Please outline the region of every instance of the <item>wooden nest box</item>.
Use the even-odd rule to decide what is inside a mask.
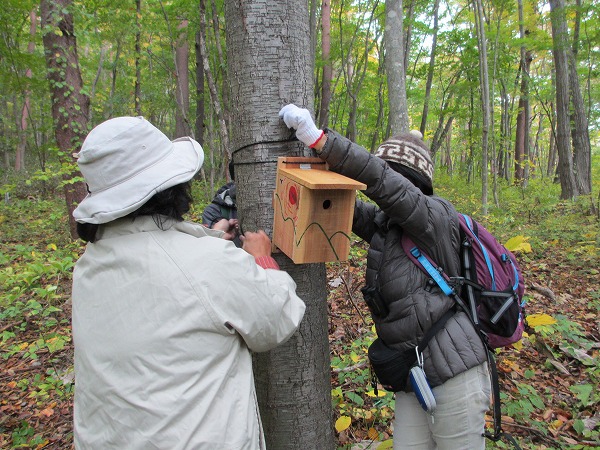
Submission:
[[[297,264],[347,260],[350,247],[350,238],[356,194],[356,190],[366,189],[366,185],[328,170],[326,163],[317,158],[305,157],[280,157],[278,160],[276,186],[273,201],[274,211],[273,244],[282,251]]]

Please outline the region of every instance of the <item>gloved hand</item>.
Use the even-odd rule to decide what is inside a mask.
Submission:
[[[293,104],[288,104],[281,109],[278,116],[283,119],[287,127],[292,128],[296,130],[296,137],[307,146],[313,148],[323,135],[325,133],[316,127],[310,113],[307,109],[300,108]]]

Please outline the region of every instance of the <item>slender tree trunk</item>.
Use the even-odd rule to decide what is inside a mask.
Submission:
[[[179,33],[176,45],[175,52],[176,82],[176,104],[177,102],[175,137],[190,136],[189,113],[189,74],[188,70],[189,52],[189,47],[187,37],[187,32],[189,21],[184,19],[179,22],[178,29]]]
[[[289,0],[274,2],[266,0],[225,1],[227,27],[227,49],[232,98],[232,142],[238,187],[238,209],[243,230],[265,229],[270,235],[273,221],[272,197],[275,186],[276,161],[278,156],[310,154],[299,141],[289,141],[290,132],[277,115],[281,107],[289,101],[310,109],[313,104],[313,62],[310,52],[310,36],[308,22],[308,3]],[[331,407],[331,395],[325,274],[325,264],[307,264],[295,265],[281,252],[276,257],[281,267],[296,280],[298,294],[306,302],[307,310],[299,330],[286,344],[268,352],[255,354],[255,378],[268,449],[334,449]]]
[[[571,133],[573,145],[575,176],[576,183],[580,194],[590,194],[592,189],[591,178],[591,146],[585,104],[581,92],[577,67],[577,58],[579,43],[579,34],[581,15],[580,11],[581,7],[581,0],[577,0],[577,6],[575,18],[575,29],[573,41],[572,51],[568,53],[569,79],[572,105],[571,126]]]
[[[140,20],[142,12],[141,11],[141,0],[136,0],[136,18],[135,23],[136,27],[135,40],[135,76],[134,99],[134,107],[137,115],[142,116],[141,99],[141,27]]]
[[[514,178],[516,183],[525,187],[527,181],[530,147],[530,113],[529,90],[529,70],[532,59],[531,52],[526,49],[525,45],[521,45],[520,50],[520,71],[521,80],[515,143],[515,165]],[[528,32],[524,29],[523,7],[522,0],[518,0],[519,22],[520,39],[524,41]]]
[[[205,117],[204,92],[204,74],[202,56],[200,48],[200,31],[198,31],[195,37],[196,83],[196,99],[195,132],[196,140],[202,145],[204,145]]]
[[[330,0],[322,0],[321,15],[322,31],[321,38],[323,65],[321,101],[319,115],[319,127],[322,129],[328,127],[329,113],[329,107],[331,98],[332,65],[330,60],[331,38],[331,5]]]
[[[476,26],[478,42],[479,56],[480,74],[482,113],[483,117],[482,128],[482,161],[481,165],[482,187],[482,208],[483,214],[487,214],[488,202],[488,151],[490,124],[491,107],[490,102],[488,69],[487,50],[487,40],[485,30],[485,23],[483,13],[483,8],[481,0],[475,0],[474,5]]]
[[[569,137],[570,128],[569,123],[569,75],[567,51],[568,47],[568,35],[566,21],[564,0],[550,0],[553,43],[553,53],[555,65],[556,81],[556,117],[557,133],[556,140],[559,162],[558,170],[561,184],[561,199],[575,199],[579,194],[573,170],[573,160],[571,144]]]
[[[425,136],[426,127],[432,83],[435,65],[435,56],[437,44],[437,38],[439,27],[438,23],[439,7],[439,0],[435,0],[433,11],[433,33],[429,64],[426,84],[424,104],[421,120],[420,129],[421,134]]]
[[[510,138],[510,103],[508,94],[505,83],[501,80],[501,90],[500,94],[501,100],[500,140],[501,144],[498,159],[498,175],[509,181],[508,166],[507,162],[509,158]]]
[[[208,86],[213,108],[218,120],[220,137],[223,148],[223,153],[224,165],[226,168],[231,158],[232,153],[229,142],[229,138],[225,116],[218,94],[216,84],[213,77],[208,58],[208,53],[206,45],[206,0],[200,0],[199,7],[200,27],[199,40],[200,38],[199,46],[202,58],[204,70],[204,75]]]
[[[72,0],[41,0],[41,20],[43,31],[43,40],[52,100],[52,114],[54,121],[56,143],[64,155],[64,163],[71,163],[75,161],[72,155],[79,150],[88,130],[89,97],[82,93],[83,85],[79,65],[73,19],[71,12]],[[65,184],[64,193],[69,216],[71,236],[77,238],[76,225],[72,213],[77,203],[81,201],[86,195],[85,184],[80,181]],[[64,180],[70,180],[74,177],[82,175],[77,170],[64,176]]]
[[[549,117],[550,122],[550,126],[549,153],[548,160],[547,169],[546,173],[548,177],[553,177],[556,173],[557,150],[555,137],[556,135],[555,117],[551,114]]]
[[[111,86],[110,95],[109,106],[107,114],[107,119],[113,116],[114,101],[114,97],[116,92],[116,87],[118,70],[118,66],[120,57],[121,49],[121,39],[118,37],[116,45],[116,51],[114,61],[112,65],[111,82]]]
[[[392,135],[402,132],[408,132],[409,126],[406,90],[406,72],[404,64],[404,59],[405,55],[404,48],[403,13],[402,0],[385,0],[385,26],[384,37],[386,54],[385,59],[385,65],[387,74],[388,86],[389,122]]]
[[[23,104],[20,116],[20,123],[18,123],[19,134],[19,138],[16,149],[15,162],[15,171],[19,171],[25,169],[25,157],[27,142],[27,129],[31,114],[30,113],[30,90],[28,86],[23,94]],[[34,8],[30,13],[30,39],[28,45],[28,53],[33,55],[35,48],[35,40],[37,16]],[[26,71],[25,76],[29,82],[32,77],[32,70],[29,66]]]

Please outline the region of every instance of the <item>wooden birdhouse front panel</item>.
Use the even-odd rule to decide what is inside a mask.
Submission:
[[[327,170],[327,166],[318,158],[279,157],[276,185],[273,202],[274,206],[273,244],[282,251],[296,263],[309,263],[346,260],[349,254],[351,230],[356,190],[366,188],[364,184]]]

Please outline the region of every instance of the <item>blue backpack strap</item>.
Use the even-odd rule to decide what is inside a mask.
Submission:
[[[445,294],[449,296],[453,296],[455,292],[449,285],[446,281],[441,274],[421,252],[415,245],[410,251],[411,253],[418,261],[431,277],[435,281]]]

